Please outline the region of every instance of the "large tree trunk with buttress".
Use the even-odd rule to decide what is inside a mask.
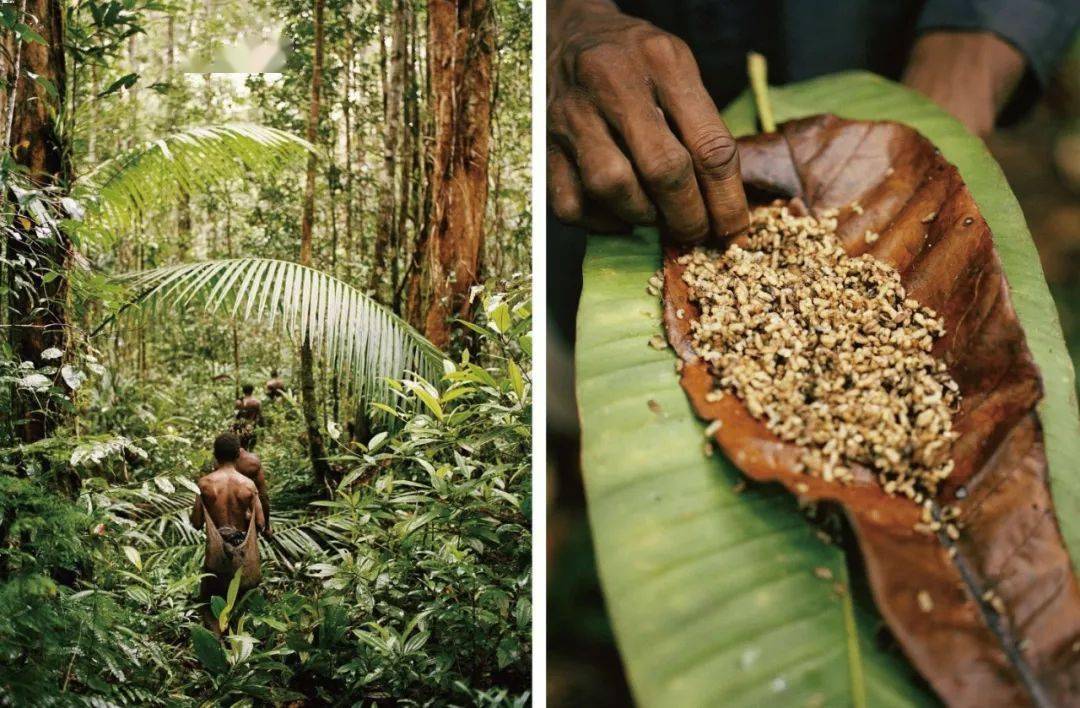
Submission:
[[[302,409],[307,433],[310,457],[315,477],[320,484],[327,484],[330,471],[318,416],[317,393],[314,378],[314,359],[310,339],[305,336],[301,348],[301,381]],[[315,144],[318,137],[324,37],[323,19],[324,13],[324,0],[314,0],[314,50],[309,113],[306,137],[309,143]],[[300,265],[311,266],[314,210],[314,198],[317,164],[315,154],[309,154],[307,163],[301,227]]]
[[[63,9],[60,0],[29,0],[26,4],[27,22],[47,43],[23,43],[21,50],[21,75],[15,87],[10,142],[16,162],[27,169],[30,178],[38,188],[53,190],[50,201],[55,201],[72,179],[70,155],[52,117],[61,113],[66,77],[63,47]],[[42,353],[53,347],[65,352],[67,345],[66,306],[68,282],[66,273],[71,250],[68,238],[57,229],[36,222],[32,215],[16,207],[14,230],[7,238],[7,258],[24,265],[8,269],[8,285],[11,290],[9,339],[14,355],[22,362],[32,362],[36,367],[57,362],[42,360]],[[63,422],[64,413],[56,397],[45,397],[16,387],[13,394],[11,411],[18,439],[28,444],[46,438]],[[49,80],[57,89],[55,98],[41,85]],[[56,375],[55,384],[66,391],[63,379]],[[28,79],[27,73],[37,74],[38,81]],[[14,193],[6,198],[15,203]]]
[[[492,72],[494,48],[493,10],[488,0],[430,0],[428,8],[428,64],[433,134],[429,179],[431,202],[426,228],[414,254],[418,265],[410,280],[407,316],[430,340],[441,347],[449,343],[449,318],[468,315],[468,292],[478,282],[484,233],[484,218],[487,199],[492,101]]]

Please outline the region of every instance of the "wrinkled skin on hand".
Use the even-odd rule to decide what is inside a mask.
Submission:
[[[625,230],[628,225],[658,224],[669,237],[685,242],[700,241],[708,235],[726,239],[748,228],[747,203],[739,176],[739,160],[734,141],[702,83],[696,62],[685,42],[640,19],[622,14],[607,0],[571,0],[552,7],[548,57],[548,195],[556,215],[565,222],[600,231]]]

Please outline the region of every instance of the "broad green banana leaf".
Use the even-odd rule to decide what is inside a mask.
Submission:
[[[656,233],[642,230],[630,237],[590,237],[578,324],[577,375],[582,431],[582,464],[600,574],[619,645],[636,698],[644,705],[910,705],[936,700],[894,647],[882,642],[881,622],[859,577],[848,578],[842,550],[821,540],[784,491],[755,485],[742,491],[738,471],[719,455],[705,456],[703,426],[695,419],[674,371],[674,353],[649,348],[648,339],[662,333],[660,303],[644,289],[662,260]],[[894,120],[913,126],[932,141],[959,170],[992,231],[1021,323],[1047,389],[1038,410],[1044,433],[1055,502],[1063,534],[1075,560],[1080,541],[1080,481],[1068,467],[1080,454],[1080,438],[1072,371],[1053,304],[1020,209],[997,166],[981,142],[929,101],[888,81],[863,73],[846,73],[770,91],[770,99],[778,122],[821,112],[865,120]],[[753,101],[746,95],[724,111],[729,127],[738,135],[755,131]]]

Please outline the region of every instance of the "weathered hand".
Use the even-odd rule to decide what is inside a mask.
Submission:
[[[941,32],[924,34],[915,44],[902,81],[907,85],[926,95],[959,120],[972,132],[984,138],[992,132],[998,111],[1003,107],[1023,75],[1025,64],[1024,56],[1011,45],[989,32]]]
[[[636,224],[660,224],[666,233],[681,241],[697,241],[708,234],[727,238],[748,228],[747,204],[741,180],[736,144],[701,81],[697,65],[686,43],[646,22],[623,14],[607,0],[555,0],[549,13],[548,178],[549,199],[556,215],[563,221],[600,231],[617,231]]]

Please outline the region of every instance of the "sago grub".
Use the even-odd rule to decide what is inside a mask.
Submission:
[[[849,257],[837,240],[835,212],[817,218],[792,214],[781,202],[753,211],[748,243],[719,250],[700,247],[680,257],[691,298],[701,313],[691,324],[692,347],[710,366],[717,387],[708,396],[714,400],[728,392],[739,396],[752,415],[782,439],[805,447],[803,470],[828,480],[850,481],[853,464],[873,470],[886,491],[925,505],[951,471],[952,415],[959,402],[958,388],[942,362],[930,355],[934,341],[945,332],[935,312],[907,297],[898,273],[890,266],[869,256]]]

